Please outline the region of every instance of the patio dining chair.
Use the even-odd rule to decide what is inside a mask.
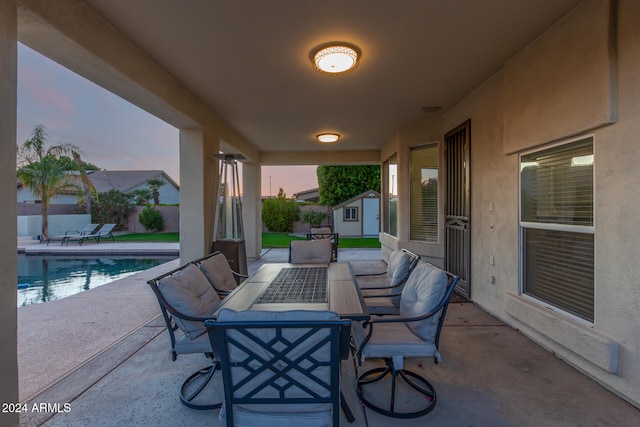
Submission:
[[[307,234],[307,240],[311,241],[316,240],[325,239],[331,241],[331,256],[332,254],[331,262],[336,262],[338,257],[339,233],[333,233],[329,227],[318,227],[316,228],[312,227],[311,232]]]
[[[219,362],[214,356],[204,323],[205,319],[212,317],[221,299],[202,272],[196,265],[190,263],[162,275],[147,282],[157,298],[170,337],[171,347],[171,357],[174,362],[179,354],[203,354],[212,361],[210,365],[191,374],[183,383],[180,389],[180,400],[186,407],[203,410],[214,409],[221,407],[221,402],[209,403],[197,403],[196,398],[206,387],[219,367]]]
[[[389,258],[386,272],[359,274],[355,274],[356,278],[373,277],[380,277],[385,275],[384,281],[382,286],[359,286],[360,289],[366,301],[370,314],[397,314],[399,309],[401,293],[405,284],[411,273],[418,263],[420,257],[406,249],[393,250]]]
[[[330,240],[326,239],[320,239],[318,240],[310,240],[306,241],[300,240],[294,240],[290,242],[289,253],[289,262],[294,264],[315,263],[329,263],[332,259],[332,244]]]
[[[229,426],[269,426],[296,425],[308,427],[321,427],[338,426],[340,419],[340,370],[341,350],[349,347],[349,320],[340,320],[336,313],[328,311],[235,311],[222,308],[216,320],[205,321],[212,347],[220,359],[223,378],[225,400],[219,415],[220,422]]]
[[[366,358],[383,358],[386,367],[373,368],[362,373],[357,377],[357,393],[364,406],[384,415],[397,418],[413,418],[428,414],[436,405],[436,391],[429,381],[416,373],[404,369],[404,357],[432,357],[437,365],[440,361],[439,341],[450,297],[459,278],[426,262],[422,259],[411,273],[402,291],[399,316],[384,316],[353,325],[353,333],[358,361],[361,365]],[[410,386],[409,390],[414,390],[421,394],[426,405],[416,410],[396,409],[396,395],[398,391],[396,383],[399,377]],[[391,375],[390,400],[389,405],[382,407],[371,392],[367,394],[364,387],[381,380]]]

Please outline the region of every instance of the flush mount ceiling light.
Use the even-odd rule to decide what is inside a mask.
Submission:
[[[315,68],[318,72],[335,75],[345,73],[354,69],[358,65],[361,52],[357,46],[344,42],[331,42],[319,46],[312,50],[310,56]]]
[[[329,144],[337,142],[340,137],[340,135],[335,133],[324,133],[316,136],[316,137],[319,142]]]

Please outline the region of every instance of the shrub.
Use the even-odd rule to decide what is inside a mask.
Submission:
[[[327,213],[315,210],[310,210],[302,213],[302,221],[311,225],[312,226],[319,226],[325,218],[328,218],[329,216]]]
[[[263,222],[267,229],[272,232],[291,232],[293,229],[293,223],[299,219],[299,207],[293,199],[287,199],[285,194],[281,188],[278,195],[274,198],[264,200],[263,204],[262,217]]]
[[[158,211],[151,207],[147,206],[141,213],[139,216],[139,222],[144,226],[146,230],[151,231],[158,231],[163,229],[163,219],[162,214]]]

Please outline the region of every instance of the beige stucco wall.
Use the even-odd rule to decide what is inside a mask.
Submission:
[[[407,169],[409,147],[423,142],[442,141],[446,132],[471,118],[471,296],[474,301],[563,359],[640,408],[640,334],[636,331],[640,321],[640,288],[637,284],[640,269],[634,236],[640,231],[640,219],[634,213],[640,200],[640,153],[637,136],[640,130],[640,1],[620,0],[610,15],[610,1],[588,1],[509,62],[497,73],[450,110],[406,124],[382,151],[383,160],[397,151],[399,172]],[[523,149],[592,134],[595,142],[595,199],[596,259],[595,322],[590,324],[552,310],[519,293],[518,155]],[[399,199],[398,238],[381,235],[385,254],[395,246],[409,248],[437,263],[442,262],[442,244],[428,245],[408,241],[408,176],[398,176]],[[541,61],[549,68],[542,75],[532,72],[541,68]],[[489,256],[495,257],[495,265],[490,265]]]

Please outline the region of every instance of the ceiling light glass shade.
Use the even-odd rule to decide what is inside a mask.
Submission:
[[[319,142],[326,143],[332,143],[337,142],[340,136],[339,134],[331,133],[324,133],[326,134],[321,134],[317,135],[317,138]]]
[[[315,68],[321,72],[331,74],[337,74],[346,72],[351,70],[357,66],[359,61],[360,53],[359,49],[355,46],[344,43],[332,43],[321,46],[312,52],[312,58]]]

